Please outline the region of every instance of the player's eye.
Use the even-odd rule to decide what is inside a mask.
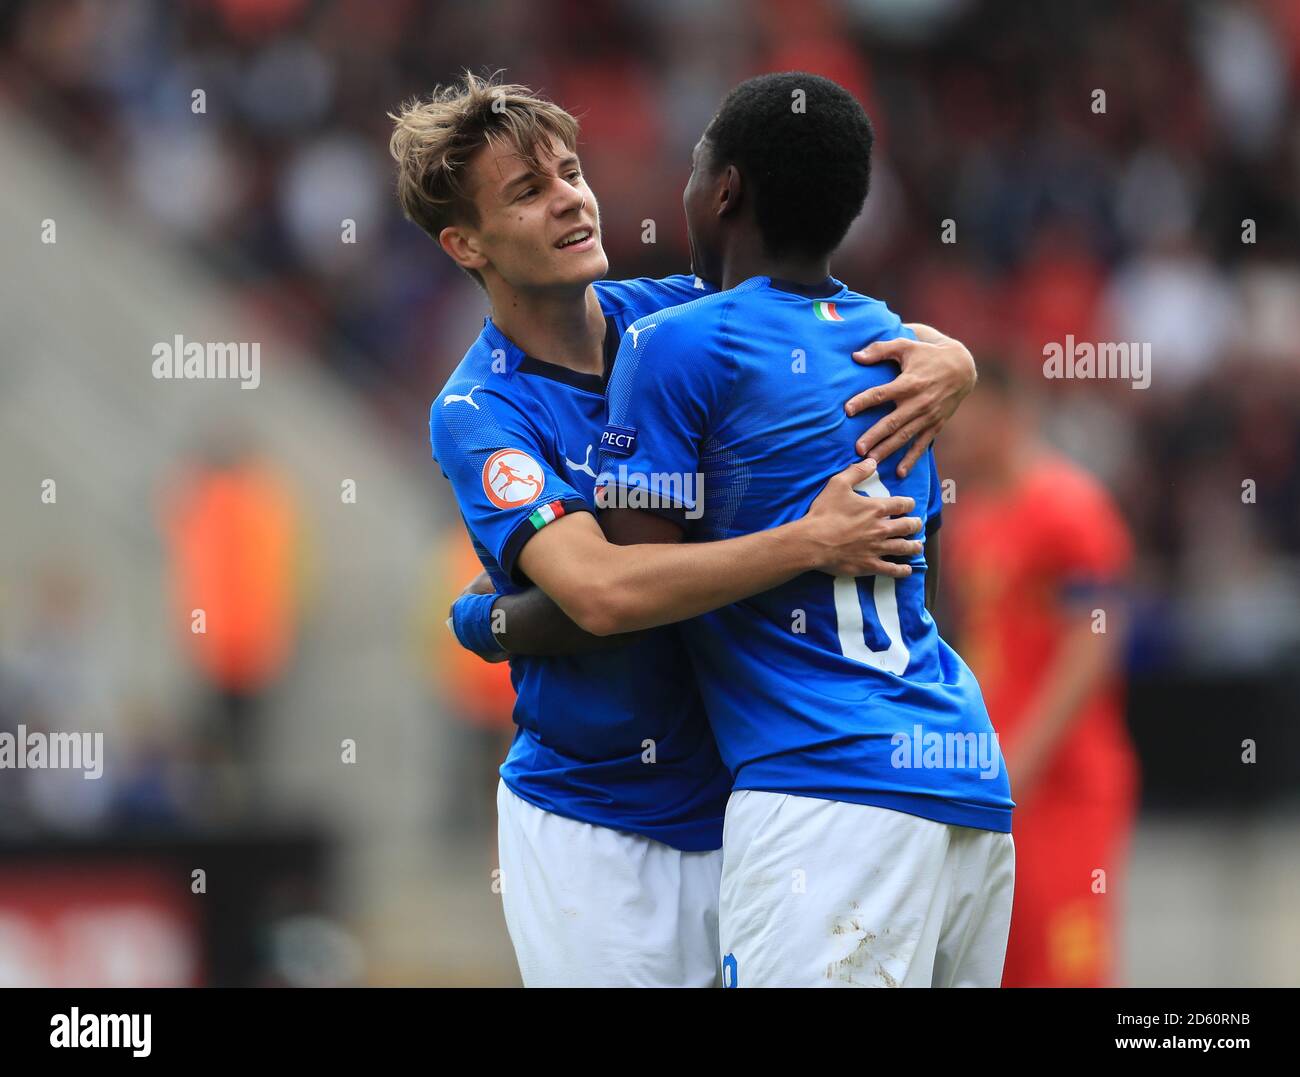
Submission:
[[[577,169],[572,169],[567,175],[567,177],[571,183],[576,181],[581,178],[581,171]]]
[[[526,200],[537,193],[537,188],[533,186],[525,187],[514,199],[515,202]]]

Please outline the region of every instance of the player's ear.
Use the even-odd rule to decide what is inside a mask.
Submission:
[[[719,174],[716,192],[716,210],[717,216],[722,217],[735,212],[739,209],[743,198],[743,183],[741,175],[735,166],[730,164],[725,166]]]
[[[481,270],[488,264],[488,260],[481,250],[478,239],[473,233],[458,226],[448,226],[439,232],[438,241],[440,246],[457,265],[464,269]]]

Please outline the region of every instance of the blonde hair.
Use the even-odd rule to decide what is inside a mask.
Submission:
[[[405,216],[437,241],[440,231],[455,223],[479,224],[478,213],[467,185],[468,164],[473,155],[484,146],[508,145],[525,165],[540,172],[539,149],[548,150],[555,139],[571,151],[577,147],[578,122],[571,114],[522,85],[498,83],[496,74],[483,78],[466,71],[458,83],[436,87],[427,99],[415,98],[403,104],[397,113],[388,114],[394,125],[388,148],[397,165],[397,197]],[[466,270],[481,285],[483,281],[477,272]]]

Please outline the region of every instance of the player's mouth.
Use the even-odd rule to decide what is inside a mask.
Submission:
[[[579,227],[568,233],[555,243],[555,248],[571,252],[581,252],[593,249],[596,244],[596,236],[593,228],[587,227]]]

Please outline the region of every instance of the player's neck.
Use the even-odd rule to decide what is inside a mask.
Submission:
[[[603,375],[604,369],[605,319],[593,286],[588,286],[583,293],[563,294],[506,289],[503,294],[492,294],[492,319],[498,330],[529,356],[579,372]]]
[[[819,284],[830,275],[829,256],[811,257],[786,256],[772,257],[763,250],[760,242],[744,237],[738,237],[724,254],[722,268],[722,289],[729,289],[755,276],[766,276],[773,279],[809,285]]]

